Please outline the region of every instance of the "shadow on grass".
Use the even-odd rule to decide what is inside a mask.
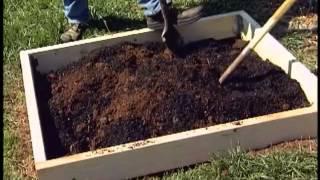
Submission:
[[[232,11],[244,10],[251,16],[261,25],[262,25],[271,17],[278,7],[280,7],[284,0],[273,0],[265,1],[259,0],[255,1],[249,0],[242,0],[241,2],[234,0],[221,0],[217,1],[207,0],[203,0],[199,2],[194,2],[185,7],[181,8],[177,7],[180,12],[188,8],[197,6],[201,4],[204,6],[204,10],[203,17],[214,15],[231,12]],[[95,29],[102,30],[106,32],[116,32],[126,30],[131,30],[136,29],[143,28],[147,26],[145,20],[136,19],[132,19],[125,17],[118,17],[114,15],[110,15],[101,17],[94,13],[93,15],[93,20],[89,24],[89,29]],[[289,16],[296,15],[304,15],[310,13],[316,13],[318,8],[316,3],[312,0],[307,1],[305,0],[298,0],[293,6],[286,14]],[[281,38],[287,33],[286,29],[291,18],[284,19],[275,26],[276,31],[272,31],[272,32],[276,38]]]
[[[100,17],[96,17],[92,20],[89,23],[89,28],[101,30],[103,30],[107,32],[115,32],[123,30],[128,30],[137,29],[141,28],[146,27],[146,21],[144,20],[131,19],[123,17],[119,17],[112,15],[108,15],[110,16]]]
[[[281,5],[283,2],[283,0],[272,0],[266,1],[258,0],[254,1],[250,0],[242,0],[241,2],[232,0],[223,0],[217,1],[207,0],[203,0],[203,4],[205,8],[204,11],[204,16],[216,15],[217,14],[227,13],[233,11],[243,10],[245,11],[262,26],[266,23],[266,22]],[[271,32],[271,34],[277,38],[281,38],[286,35],[289,31],[288,32],[289,23],[293,16],[306,15],[310,13],[317,13],[318,6],[317,5],[316,0],[298,0],[279,22],[277,24]],[[294,30],[299,31],[303,32],[308,30]]]

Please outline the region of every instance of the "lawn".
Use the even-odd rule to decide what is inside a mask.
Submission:
[[[5,0],[4,5],[4,73],[4,111],[3,115],[4,125],[4,179],[31,179],[35,178],[32,156],[31,143],[27,121],[22,78],[19,56],[19,51],[21,50],[52,45],[59,43],[59,37],[67,24],[63,14],[63,6],[62,1],[40,0],[31,0],[27,1],[13,0]],[[230,168],[233,168],[230,178],[242,174],[247,177],[256,177],[260,175],[261,177],[276,175],[264,170],[268,167],[278,172],[279,178],[282,172],[287,172],[293,175],[288,177],[316,177],[316,153],[297,151],[291,153],[281,152],[278,154],[253,158],[247,154],[243,153],[232,153],[227,156],[226,161],[221,158],[212,164],[200,166],[192,170],[168,175],[168,178],[179,179],[185,179],[189,177],[193,179],[203,179],[200,177],[218,176],[223,168],[228,167],[228,173],[230,173]],[[145,27],[145,23],[142,11],[138,7],[135,0],[90,0],[90,9],[92,16],[98,19],[105,19],[108,29],[101,23],[97,23],[95,28],[91,29],[84,34],[84,38],[89,38],[111,33],[130,30]],[[309,31],[305,31],[285,32],[280,29],[281,25],[278,25],[273,32],[276,36],[295,56],[309,67],[313,72],[317,72],[317,65],[316,61],[317,57],[317,42],[317,35]],[[241,9],[245,10],[262,25],[280,4],[283,0],[244,0],[240,1],[234,0],[224,0],[216,1],[212,0],[207,2],[206,7],[206,15],[217,14]],[[315,8],[306,5],[301,1],[288,13],[292,16],[298,16],[316,12]],[[183,9],[199,4],[200,0],[175,0],[173,4],[181,9]],[[239,164],[230,167],[232,163],[241,162],[244,166]],[[283,164],[284,161],[291,164]],[[293,162],[299,162],[302,164],[296,164]],[[215,171],[212,167],[218,168]],[[245,167],[245,171],[240,169]]]
[[[265,151],[254,153],[246,153],[236,149],[223,155],[215,156],[213,154],[212,160],[208,163],[202,164],[195,167],[183,170],[179,170],[176,172],[170,172],[165,174],[161,179],[170,180],[184,180],[188,179],[209,180],[214,178],[219,179],[272,179],[276,180],[281,179],[316,179],[317,175],[317,160],[316,149],[312,149],[314,146],[313,141],[303,141],[301,142],[293,142],[281,144],[278,148],[275,148],[270,151]],[[286,144],[294,144],[292,147],[286,146]],[[299,144],[302,145],[299,149]],[[159,179],[158,177],[153,179]]]

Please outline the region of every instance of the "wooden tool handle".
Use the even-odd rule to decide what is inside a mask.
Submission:
[[[242,51],[233,62],[226,70],[219,79],[220,84],[222,84],[227,77],[231,74],[244,58],[260,41],[275,25],[281,18],[291,7],[296,1],[297,0],[286,0],[268,20],[262,28],[256,33],[254,37],[249,43]]]

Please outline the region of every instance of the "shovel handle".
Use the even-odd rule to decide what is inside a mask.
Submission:
[[[297,0],[287,0],[283,2],[283,3],[276,11],[268,20],[262,28],[256,33],[254,37],[249,43],[242,51],[233,62],[225,71],[219,79],[220,84],[222,84],[225,80],[235,69],[249,52],[257,45],[260,41],[276,24],[282,17],[292,6],[296,1]]]
[[[160,0],[159,3],[160,3],[161,11],[163,17],[164,25],[163,31],[161,37],[162,37],[162,41],[164,42],[166,41],[165,36],[166,33],[168,32],[170,24],[169,20],[169,16],[168,13],[169,9],[168,9],[166,0]]]

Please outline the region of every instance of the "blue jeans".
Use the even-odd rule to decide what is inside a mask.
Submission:
[[[70,23],[86,23],[89,19],[89,17],[88,0],[64,0],[64,11],[65,15]],[[149,16],[157,14],[161,10],[159,0],[137,0],[140,7],[144,10],[144,14],[145,16]],[[171,3],[171,0],[167,0],[167,3]]]

